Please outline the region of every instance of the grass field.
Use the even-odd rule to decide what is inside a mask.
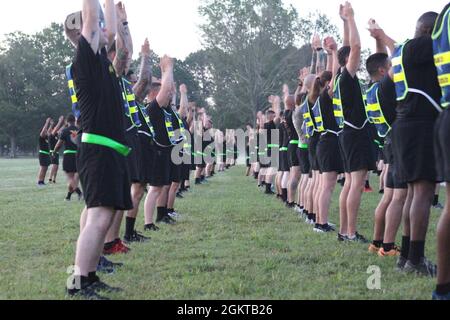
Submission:
[[[162,226],[161,231],[153,234],[151,243],[132,246],[133,252],[114,259],[126,264],[116,275],[102,277],[108,284],[122,287],[124,291],[109,297],[116,299],[328,299],[430,299],[434,284],[433,280],[403,275],[394,270],[395,260],[389,259],[384,260],[369,254],[366,245],[337,243],[336,235],[318,235],[292,212],[286,209],[274,198],[267,198],[255,185],[254,180],[243,176],[243,167],[237,167],[212,179],[209,185],[198,187],[176,206],[184,216],[176,226]],[[65,299],[64,287],[67,277],[66,270],[73,262],[75,243],[78,235],[79,219],[82,204],[77,202],[67,203],[63,201],[65,194],[65,179],[60,173],[59,184],[40,190],[35,187],[37,160],[0,160],[0,299]],[[372,237],[373,213],[379,199],[379,194],[364,195],[360,218],[360,233]],[[439,212],[433,210],[426,255],[432,260],[436,260],[436,228]],[[367,290],[368,266],[380,266],[382,273],[380,290]],[[339,188],[334,195],[331,222],[338,222],[337,201]],[[140,212],[138,228],[142,230],[143,218]]]

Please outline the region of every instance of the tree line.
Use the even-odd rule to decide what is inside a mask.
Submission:
[[[293,6],[286,7],[281,0],[203,0],[198,11],[205,21],[200,27],[203,49],[191,54],[181,61],[176,61],[175,76],[177,82],[186,84],[190,92],[190,100],[208,109],[217,128],[240,128],[253,121],[257,112],[268,107],[267,97],[280,91],[284,82],[290,84],[291,88],[295,87],[299,69],[310,65],[312,51],[309,43],[313,33],[332,35],[339,39],[338,29],[330,21],[328,17],[318,12],[301,17]],[[65,37],[62,24],[53,23],[48,27],[34,35],[17,32],[6,35],[0,46],[0,156],[15,157],[19,154],[36,153],[39,131],[46,118],[51,117],[55,119],[70,112],[71,106],[65,75],[65,68],[73,59],[74,49]],[[153,54],[154,76],[159,76],[158,57]],[[137,74],[139,64],[136,60],[133,65]]]

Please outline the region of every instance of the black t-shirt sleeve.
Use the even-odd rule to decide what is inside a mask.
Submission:
[[[160,108],[159,103],[158,105],[157,99],[153,99],[155,100],[152,100],[148,106],[148,109]]]
[[[65,142],[66,142],[68,137],[68,132],[70,132],[66,129],[65,129],[61,132],[60,136],[60,140],[64,141]]]
[[[433,55],[433,45],[431,37],[422,37],[411,40],[405,47],[404,51],[405,49],[404,55],[405,63],[409,64],[418,65],[433,63],[434,62]]]
[[[94,53],[90,45],[82,35],[79,40],[74,62],[72,68],[74,76],[77,80],[77,87],[93,88],[93,81],[98,77],[94,76],[99,74],[99,67],[101,67],[100,60],[100,55]]]

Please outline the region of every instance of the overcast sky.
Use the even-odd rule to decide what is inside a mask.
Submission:
[[[201,0],[125,0],[134,41],[136,53],[140,50],[140,46],[145,37],[149,37],[152,49],[158,54],[168,54],[181,59],[201,48],[201,41],[198,26],[201,21],[197,9]],[[375,18],[384,29],[398,41],[402,41],[413,37],[415,23],[418,17],[423,13],[430,10],[440,12],[448,1],[442,0],[419,1],[415,0],[352,0],[358,25],[361,29],[363,46],[374,48],[374,43],[363,28],[367,27],[367,22],[371,17]],[[38,31],[52,22],[63,22],[69,13],[80,10],[82,1],[78,0],[13,0],[9,1],[2,1],[2,17],[0,21],[0,35],[18,30],[30,33]],[[343,1],[337,0],[283,0],[287,4],[293,4],[301,16],[306,15],[312,11],[318,10],[329,15],[336,24],[341,28],[341,22],[337,14],[339,5]]]

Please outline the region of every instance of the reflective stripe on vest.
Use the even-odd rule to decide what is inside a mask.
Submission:
[[[333,111],[336,122],[339,128],[342,129],[344,128],[344,117],[342,103],[340,88],[340,79],[341,75],[339,75],[335,80],[333,88]]]
[[[433,41],[434,59],[438,74],[438,78],[442,93],[442,97],[441,104],[443,108],[448,108],[450,104],[450,25],[449,21],[450,17],[450,7],[442,14],[444,15],[439,17],[434,28],[432,37]]]
[[[379,87],[380,85],[379,82],[372,84],[367,93],[367,100],[366,111],[370,122],[374,124],[377,130],[379,136],[385,138],[390,131],[391,127],[387,121],[382,110],[381,105],[379,99]]]
[[[406,42],[396,47],[392,59],[392,64],[394,76],[394,81],[396,89],[397,101],[403,101],[406,97],[408,93],[409,89],[407,80],[405,70],[403,63],[403,54],[405,45],[410,41],[408,39]]]
[[[75,150],[65,150],[64,153],[64,155],[73,154],[77,154],[77,151]]]
[[[326,131],[324,127],[323,119],[321,109],[320,102],[320,98],[318,98],[312,109],[312,114],[313,114],[316,126],[316,131],[320,133],[324,132]]]
[[[419,94],[425,97],[433,106],[438,112],[442,112],[442,108],[437,102],[433,100],[429,94],[419,89],[411,88],[409,87],[405,70],[403,63],[403,54],[405,45],[410,41],[408,40],[401,45],[397,46],[395,50],[393,55],[392,62],[394,74],[394,79],[396,90],[397,97],[397,101],[404,101],[409,93]]]
[[[122,95],[124,106],[126,116],[129,117],[132,124],[136,129],[142,126],[141,122],[139,118],[139,112],[132,86],[131,82],[130,82],[122,76],[121,80],[122,88]]]
[[[283,152],[287,152],[288,151],[288,147],[283,147],[279,149],[281,150],[279,151]]]
[[[72,108],[72,112],[76,118],[80,118],[80,110],[78,100],[76,94],[76,90],[72,74],[72,64],[70,64],[70,65],[66,67],[66,78],[68,82],[69,94],[71,98]]]
[[[306,99],[304,103],[301,106],[301,112],[303,113],[304,125],[302,128],[303,132],[307,138],[311,137],[314,133],[315,127],[314,128],[314,123],[312,119],[308,99]]]
[[[126,157],[130,154],[131,150],[132,149],[112,139],[99,135],[86,133],[82,133],[82,143],[98,145],[110,148],[114,150],[120,154]]]
[[[174,146],[180,143],[184,140],[184,136],[179,137],[181,138],[176,139],[175,136],[175,131],[173,127],[173,123],[172,114],[169,113],[163,109],[164,114],[165,118],[165,123],[166,129],[170,143]],[[184,126],[181,120],[177,114],[178,113],[174,112],[175,115],[178,120],[180,127],[180,132],[184,132]]]
[[[50,152],[41,150],[39,150],[39,153],[42,154],[46,155],[50,155]]]
[[[151,121],[147,111],[146,108],[139,104],[138,103],[139,112],[140,110],[141,114],[145,121],[148,127],[153,138],[155,137],[155,131],[153,126],[151,123]]]

